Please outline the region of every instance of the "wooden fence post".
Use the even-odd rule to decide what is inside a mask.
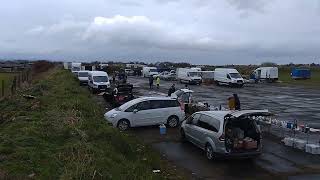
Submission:
[[[4,86],[5,84],[3,79],[1,83],[2,83],[2,85],[1,90],[2,88],[1,93],[1,97],[4,97],[4,88],[5,90]]]

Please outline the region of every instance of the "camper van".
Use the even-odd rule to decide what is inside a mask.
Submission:
[[[142,71],[142,75],[143,77],[147,77],[154,76],[159,74],[156,67],[143,67]]]
[[[200,84],[202,83],[201,72],[197,70],[188,68],[178,68],[176,72],[177,76],[177,78],[181,83],[196,84]]]
[[[271,81],[273,82],[278,80],[278,68],[276,67],[259,67],[261,68],[257,68],[251,75],[250,79],[253,79],[257,81],[260,80],[264,80]]]
[[[226,85],[231,86],[242,87],[244,84],[244,80],[240,74],[236,69],[230,68],[216,68],[214,72],[214,81],[215,81],[217,85]]]
[[[103,71],[89,71],[88,74],[88,88],[93,92],[91,93],[106,91],[110,86],[109,78],[107,73]]]

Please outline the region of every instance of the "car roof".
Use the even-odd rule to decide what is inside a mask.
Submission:
[[[126,109],[134,104],[138,103],[139,102],[150,100],[176,100],[175,98],[162,96],[160,98],[160,96],[158,97],[140,97],[132,100],[126,103],[121,106],[122,108]]]
[[[220,120],[222,120],[226,117],[225,116],[229,115],[237,118],[244,115],[273,115],[267,110],[251,110],[233,111],[228,110],[226,111],[201,111],[198,113],[203,114],[213,117],[214,117]]]
[[[108,75],[106,72],[102,71],[90,71],[87,73],[94,75],[102,75],[103,76]]]
[[[186,93],[189,93],[190,92],[192,93],[195,92],[189,89],[179,89],[182,91]]]

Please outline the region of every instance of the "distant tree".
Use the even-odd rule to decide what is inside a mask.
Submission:
[[[273,66],[277,66],[277,64],[273,62],[264,62],[260,65],[263,67]]]

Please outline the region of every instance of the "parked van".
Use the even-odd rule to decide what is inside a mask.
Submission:
[[[72,73],[73,73],[77,76],[78,75],[78,71],[81,71],[81,63],[72,63],[71,65],[71,69]]]
[[[273,82],[278,80],[278,68],[276,67],[259,67],[261,68],[257,68],[251,75],[250,79],[259,80],[264,80],[271,81]]]
[[[147,77],[154,76],[159,74],[157,68],[155,67],[143,67],[142,71],[142,75],[143,77]]]
[[[181,82],[181,83],[196,84],[201,84],[202,82],[201,72],[197,70],[189,68],[177,68],[176,72],[177,76],[177,80]]]
[[[88,74],[88,87],[92,92],[93,93],[97,92],[106,91],[110,86],[109,78],[107,73],[103,71],[89,71]]]
[[[186,120],[182,122],[180,132],[182,140],[186,140],[191,142],[206,152],[207,159],[213,160],[220,156],[239,157],[255,157],[261,154],[262,146],[262,140],[261,131],[254,117],[264,117],[273,115],[267,111],[269,110],[246,110],[242,111],[204,111],[196,112]]]
[[[214,79],[217,85],[226,84],[224,85],[235,86],[242,87],[244,84],[244,80],[236,69],[230,68],[216,68],[214,72]]]
[[[80,83],[80,85],[87,84],[88,84],[88,72],[91,72],[89,71],[80,71],[79,70],[78,75],[77,77]]]

